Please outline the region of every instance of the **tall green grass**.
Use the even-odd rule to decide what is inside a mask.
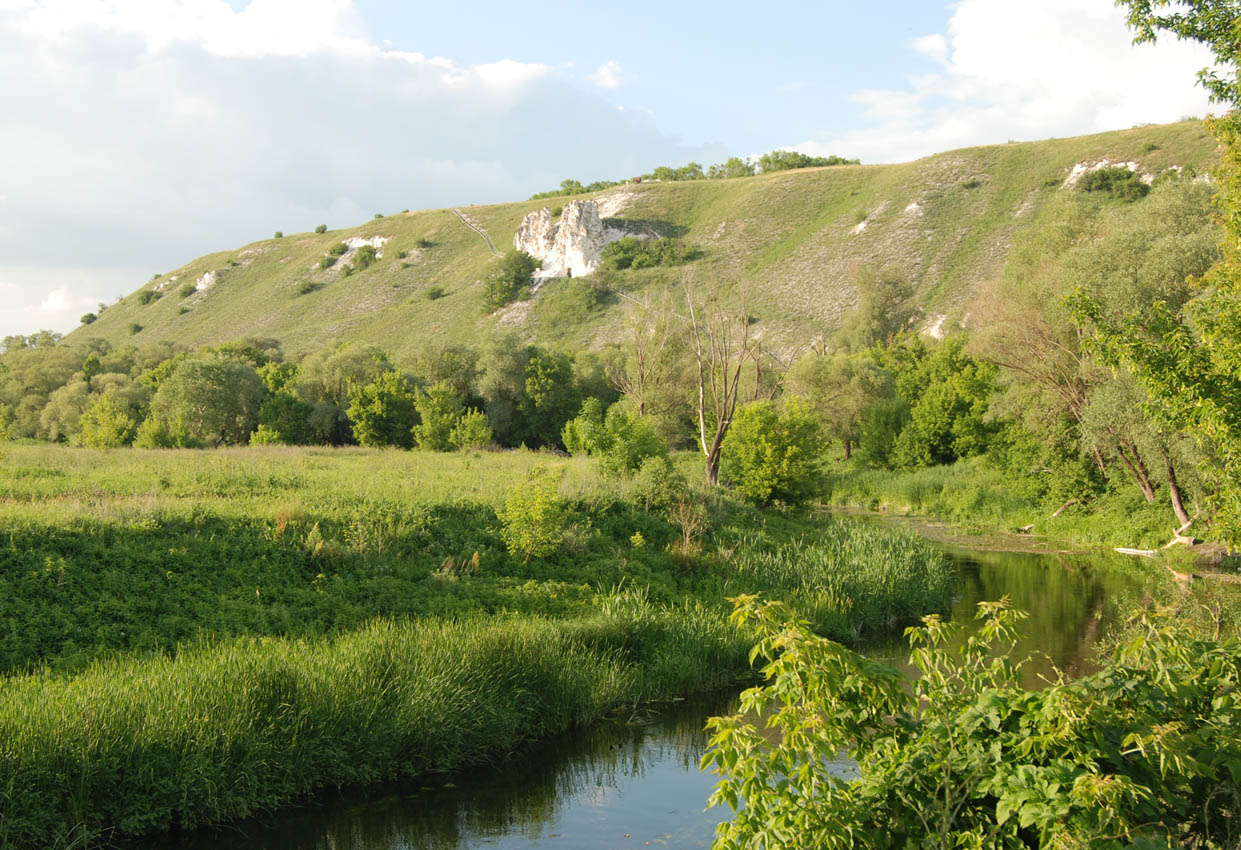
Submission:
[[[277,807],[320,786],[364,783],[461,766],[493,752],[597,718],[615,704],[717,687],[734,679],[745,663],[747,642],[712,611],[691,607],[661,610],[633,597],[613,600],[593,616],[562,623],[528,617],[374,624],[334,639],[314,642],[247,638],[186,651],[171,659],[105,661],[72,679],[30,677],[7,680],[0,693],[0,841],[8,847],[43,847],[70,833],[102,838],[141,834],[237,818]]]

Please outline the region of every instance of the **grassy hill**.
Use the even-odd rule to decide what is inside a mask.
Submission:
[[[861,265],[898,266],[914,281],[926,315],[947,315],[949,327],[967,314],[972,293],[1001,270],[1016,233],[1040,225],[1047,202],[1058,194],[1075,164],[1102,160],[1138,162],[1142,171],[1156,174],[1174,166],[1202,170],[1215,159],[1215,144],[1198,120],[1080,137],[956,150],[900,165],[827,167],[724,180],[626,185],[584,197],[611,197],[621,221],[666,235],[682,237],[702,250],[701,258],[684,267],[622,272],[618,284],[627,292],[655,294],[679,286],[686,275],[696,289],[745,300],[751,313],[760,317],[769,339],[792,341],[831,331],[856,298],[855,274]],[[587,309],[574,300],[569,281],[550,281],[530,300],[493,314],[483,314],[481,282],[494,255],[484,240],[452,208],[390,215],[349,229],[289,235],[202,257],[151,281],[72,334],[73,339],[100,337],[119,344],[172,340],[192,347],[252,336],[280,339],[287,354],[296,355],[344,341],[376,343],[398,358],[433,340],[469,341],[501,322],[545,344],[592,347],[613,338],[625,301],[613,294]],[[525,214],[572,198],[467,207],[461,210],[504,251]],[[320,260],[342,239],[387,237],[378,263],[346,277],[337,266],[322,270]],[[191,292],[196,281],[213,272],[216,282],[205,290]]]

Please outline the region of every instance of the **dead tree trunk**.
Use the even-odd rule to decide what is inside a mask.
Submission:
[[[757,341],[751,338],[749,318],[743,309],[737,316],[717,308],[697,310],[687,288],[686,293],[697,364],[697,391],[696,408],[700,446],[706,460],[706,479],[711,484],[717,486],[722,446],[737,408],[742,374],[747,363],[756,359]]]

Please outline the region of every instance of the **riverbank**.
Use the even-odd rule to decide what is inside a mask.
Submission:
[[[65,847],[241,818],[285,804],[314,790],[458,768],[602,716],[618,706],[710,690],[749,676],[749,637],[726,623],[727,597],[756,592],[787,601],[822,631],[846,642],[891,631],[951,602],[953,570],[941,553],[915,536],[826,517],[759,512],[715,491],[688,488],[677,503],[703,506],[690,520],[654,502],[640,482],[600,480],[589,462],[521,452],[451,456],[357,450],[97,451],[14,445],[0,481],[0,592],[6,600],[0,650],[5,672],[0,705],[0,846]],[[503,544],[505,497],[542,466],[558,477],[563,522],[556,550],[534,558],[514,557]]]

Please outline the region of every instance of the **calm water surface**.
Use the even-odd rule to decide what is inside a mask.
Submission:
[[[696,768],[706,745],[704,718],[734,710],[735,697],[666,705],[519,751],[497,766],[420,782],[345,792],[329,792],[304,805],[224,831],[204,831],[161,838],[157,847],[202,850],[469,850],[473,848],[597,850],[710,847],[716,821],[728,815],[726,809],[703,812],[715,779]],[[945,548],[958,566],[960,578],[952,619],[972,622],[977,602],[1009,595],[1015,606],[1031,612],[1018,654],[1033,657],[1026,668],[1027,686],[1035,686],[1055,666],[1075,675],[1089,671],[1090,650],[1112,621],[1114,600],[1139,594],[1140,583],[1131,571],[1108,569],[1101,557],[1013,554]],[[892,641],[870,648],[867,653],[899,665],[906,656],[906,644]]]

